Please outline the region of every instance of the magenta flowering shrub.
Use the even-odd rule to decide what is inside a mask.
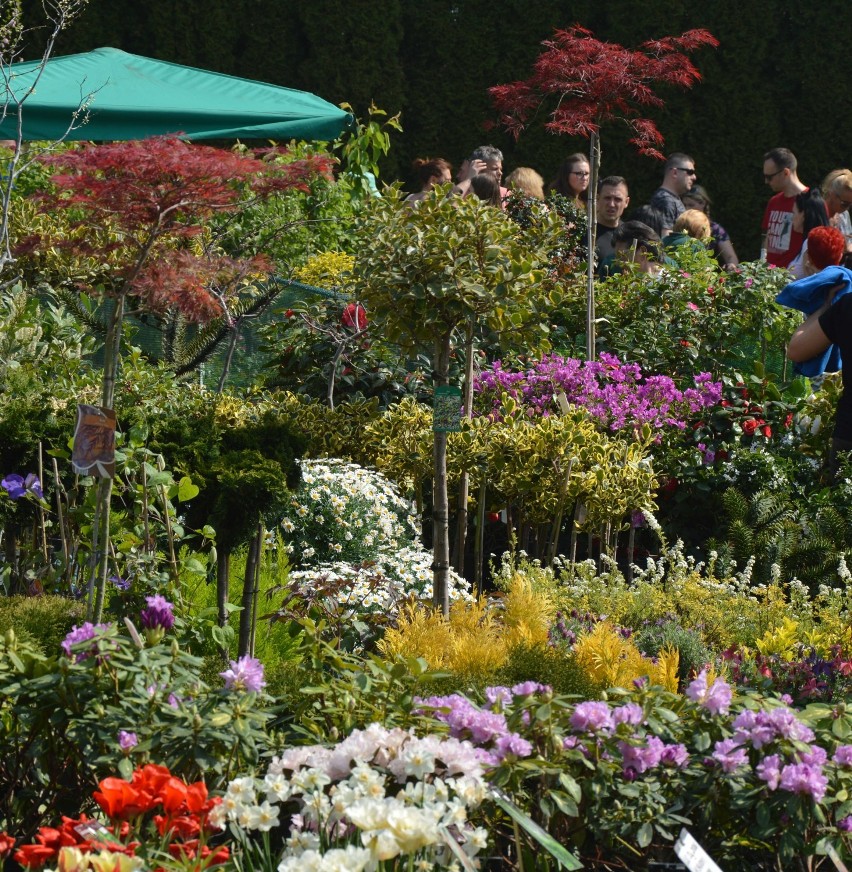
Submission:
[[[553,690],[548,686],[533,682],[524,682],[509,688],[501,686],[485,688],[485,697],[489,708],[479,708],[463,695],[434,696],[426,699],[414,699],[418,706],[414,713],[430,714],[437,720],[448,724],[451,737],[470,740],[474,745],[487,751],[486,760],[494,766],[510,756],[519,758],[529,756],[534,748],[529,741],[509,727],[506,712],[512,712],[519,702],[532,698],[549,699]],[[521,722],[529,723],[529,714],[525,712]]]
[[[710,678],[703,669],[680,696],[638,680],[632,690],[610,690],[607,699],[579,701],[555,695],[547,687],[536,685],[486,689],[481,708],[460,694],[421,700],[419,714],[429,713],[455,737],[465,739],[487,752],[485,777],[562,844],[580,844],[580,861],[593,869],[597,860],[621,858],[632,868],[645,868],[646,861],[668,855],[681,827],[686,826],[723,868],[789,868],[793,858],[813,856],[830,842],[843,858],[852,856],[852,745],[837,738],[852,731],[841,711],[820,711],[821,722],[790,707],[788,698],[739,696],[723,677]],[[511,743],[519,750],[513,754],[495,752]]]
[[[723,386],[707,372],[694,375],[695,386],[681,391],[668,375],[645,375],[638,364],[623,363],[613,355],[602,353],[599,360],[589,362],[555,355],[546,356],[524,372],[504,369],[500,360],[476,377],[475,384],[475,408],[478,413],[500,417],[503,393],[523,403],[530,415],[550,415],[558,409],[554,396],[563,391],[569,403],[581,406],[604,427],[612,431],[635,431],[648,424],[657,434],[667,428],[684,429],[689,420],[721,400]]]

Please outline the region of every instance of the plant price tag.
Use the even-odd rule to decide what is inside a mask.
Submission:
[[[674,851],[685,866],[692,872],[723,872],[720,868],[686,829],[681,829],[679,836],[674,846]]]

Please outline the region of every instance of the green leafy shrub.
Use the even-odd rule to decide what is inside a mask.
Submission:
[[[8,630],[0,642],[0,784],[14,787],[0,792],[0,828],[25,836],[32,833],[46,815],[79,813],[81,797],[89,795],[100,777],[111,775],[116,767],[127,776],[134,765],[147,762],[162,764],[189,781],[204,778],[214,790],[241,768],[253,766],[267,747],[265,699],[256,695],[210,688],[199,676],[203,661],[182,650],[175,641],[147,646],[120,633],[115,625],[100,625],[90,641],[78,643],[69,656],[46,655]],[[118,747],[121,730],[135,733],[139,743],[124,753]]]
[[[18,639],[31,645],[41,653],[48,656],[59,649],[60,643],[75,624],[85,619],[85,605],[61,596],[45,595],[37,597],[16,596],[0,597],[0,637],[4,636],[8,630],[13,630]]]

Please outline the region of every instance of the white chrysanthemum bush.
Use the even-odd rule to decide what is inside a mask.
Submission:
[[[348,613],[393,614],[402,602],[412,597],[432,600],[432,555],[423,549],[418,538],[418,524],[410,503],[402,497],[394,484],[380,472],[338,459],[302,460],[302,483],[292,496],[287,514],[280,524],[293,567],[289,577],[295,590],[314,599],[318,596],[335,602],[336,607]],[[454,573],[451,578],[451,598],[469,597],[469,583]]]
[[[420,738],[408,731],[372,724],[363,730],[355,730],[335,747],[306,746],[289,749],[280,757],[274,758],[263,778],[243,777],[232,781],[217,812],[221,824],[227,821],[243,847],[246,857],[253,856],[262,867],[270,863],[269,844],[283,837],[284,848],[277,867],[280,872],[302,872],[306,870],[371,870],[388,861],[404,861],[404,868],[449,868],[457,857],[474,858],[487,844],[487,832],[469,822],[469,814],[485,798],[482,752],[467,741],[432,735]]]

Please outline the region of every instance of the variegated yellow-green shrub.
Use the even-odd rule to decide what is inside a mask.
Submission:
[[[309,258],[306,263],[294,271],[294,276],[298,281],[317,287],[329,289],[340,286],[351,271],[355,261],[354,257],[343,252],[333,251],[324,251]]]

